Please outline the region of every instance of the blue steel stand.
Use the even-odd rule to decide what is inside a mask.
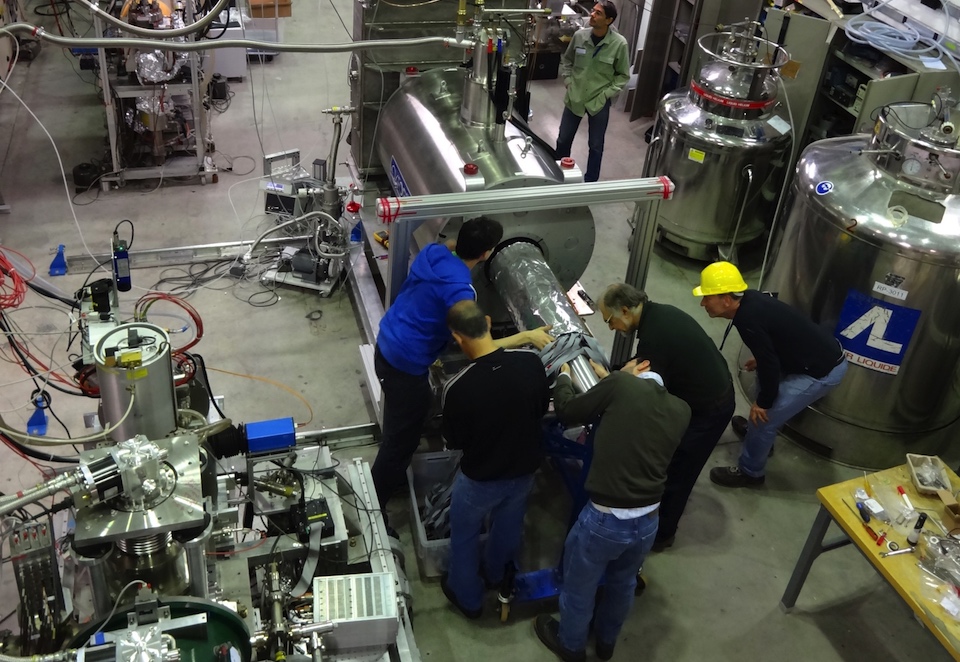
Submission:
[[[559,474],[572,499],[573,504],[567,527],[569,532],[589,498],[584,485],[591,466],[595,426],[585,427],[580,440],[572,441],[564,436],[564,427],[553,417],[544,423],[544,450],[551,464]],[[512,586],[502,586],[499,595],[501,621],[506,622],[511,603],[538,601],[558,596],[562,586],[562,550],[557,566],[516,574]]]

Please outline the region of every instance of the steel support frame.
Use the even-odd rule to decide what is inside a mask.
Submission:
[[[634,179],[493,190],[420,196],[380,198],[377,203],[378,216],[383,220],[392,223],[388,262],[388,280],[386,292],[386,309],[393,303],[406,278],[415,230],[426,220],[431,218],[535,211],[585,205],[635,201],[637,205],[636,217],[646,205],[657,206],[658,201],[672,198],[674,183],[665,176]],[[650,246],[641,262],[634,263],[643,251],[633,250],[628,282],[632,271],[638,282],[645,281],[653,235],[651,232]],[[656,211],[646,215],[653,219],[655,228]]]
[[[254,242],[250,240],[189,245],[178,247],[136,250],[129,253],[131,269],[179,265],[213,260],[240,259]],[[85,254],[69,255],[65,257],[69,269],[89,271],[96,267],[110,264],[113,253]],[[311,240],[309,234],[304,236],[267,238],[260,241],[258,246],[272,246]]]
[[[645,205],[638,203],[635,207],[631,223],[634,229],[631,237],[629,259],[624,281],[637,289],[644,290],[649,269],[649,263],[656,237],[658,224],[659,200],[654,200]],[[611,356],[611,365],[624,364],[632,355],[632,349],[635,338],[635,330],[628,334],[620,333],[615,334]]]
[[[412,605],[410,599],[406,576],[397,566],[386,529],[385,523],[379,507],[379,501],[374,488],[369,464],[356,457],[345,466],[348,481],[354,490],[357,503],[357,514],[368,519],[370,525],[362,527],[364,542],[370,553],[369,560],[372,572],[388,572],[393,574],[396,583],[398,616],[400,621],[396,642],[396,652],[400,662],[421,662],[422,657],[414,639],[411,612]],[[388,659],[394,659],[392,655]]]

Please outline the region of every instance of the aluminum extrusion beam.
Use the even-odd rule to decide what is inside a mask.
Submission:
[[[394,224],[390,234],[386,307],[392,305],[407,275],[413,233],[423,221],[430,218],[520,212],[596,204],[636,201],[640,203],[672,198],[675,186],[669,178],[662,176],[635,179],[569,184],[404,197],[379,198],[376,205],[378,220]]]
[[[488,214],[520,212],[607,203],[671,199],[675,188],[674,183],[666,176],[633,179],[579,183],[430,195],[380,198],[377,202],[377,215],[382,222],[396,222],[481,213]]]
[[[624,280],[627,284],[644,291],[649,268],[649,263],[656,237],[658,222],[659,201],[655,201],[648,205],[636,204],[633,220],[634,231],[631,240],[628,265]],[[611,364],[624,364],[633,354],[632,349],[635,337],[635,330],[627,334],[619,333],[615,334],[611,356]]]

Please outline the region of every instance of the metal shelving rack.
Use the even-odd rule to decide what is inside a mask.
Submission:
[[[122,186],[130,180],[161,179],[168,177],[199,177],[201,182],[205,184],[213,169],[207,169],[207,119],[200,87],[201,73],[199,52],[188,53],[189,80],[181,82],[167,82],[151,84],[142,84],[119,79],[114,71],[109,69],[106,49],[98,49],[99,75],[102,90],[110,150],[111,170],[99,180],[104,192],[113,185]],[[182,95],[189,96],[193,128],[192,146],[188,143],[183,150],[168,158],[164,153],[161,164],[126,166],[121,150],[120,114],[127,105],[124,101],[137,98],[168,99]],[[195,9],[193,0],[184,0],[184,16],[195,17]],[[96,34],[105,36],[104,21],[97,15],[94,19]]]

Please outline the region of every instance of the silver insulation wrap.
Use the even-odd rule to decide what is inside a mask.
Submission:
[[[514,323],[521,330],[530,330],[545,325],[552,325],[551,334],[555,336],[571,332],[587,333],[584,325],[567,298],[566,293],[549,267],[540,250],[535,244],[521,241],[505,247],[496,253],[490,263],[490,276]]]
[[[538,246],[526,241],[518,241],[499,250],[490,262],[490,277],[515,325],[521,330],[534,329],[546,324],[552,326],[550,333],[560,339],[540,352],[542,357],[553,356],[562,342],[572,340],[571,336],[578,337],[585,341],[583,352],[577,351],[572,358],[569,351],[562,351],[563,357],[557,356],[556,365],[546,365],[548,375],[552,377],[564,361],[571,365],[574,382],[580,391],[589,390],[598,380],[587,359],[590,354],[595,354],[594,359],[606,364],[602,354],[586,351],[586,346],[592,346],[599,350],[580,318],[569,301],[563,288],[547,264]]]

